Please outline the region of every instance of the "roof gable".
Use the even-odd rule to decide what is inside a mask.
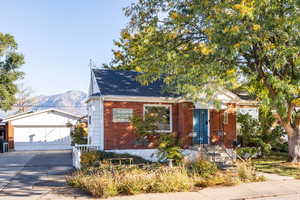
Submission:
[[[62,115],[66,117],[74,120],[78,120],[80,117],[76,115],[63,111],[56,109],[44,109],[46,110],[35,111],[37,112],[32,111],[23,113],[15,114],[17,115],[10,116],[4,119],[3,118],[3,122],[12,121],[24,118],[30,117],[32,116],[41,114],[49,112],[54,113],[58,113],[56,114]]]
[[[164,85],[162,80],[156,81],[146,86],[142,85],[137,81],[137,77],[140,73],[134,71],[124,70],[99,69],[93,69],[93,73],[94,73],[97,84],[100,91],[99,93],[94,93],[92,96],[110,95],[123,96],[151,97],[174,97],[174,94],[163,92],[163,87]]]

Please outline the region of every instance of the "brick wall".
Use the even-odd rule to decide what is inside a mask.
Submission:
[[[7,121],[6,128],[6,138],[8,141],[9,145],[9,149],[13,149],[14,147],[14,130],[13,126],[10,121],[8,123]]]
[[[193,104],[188,102],[178,103],[163,103],[129,102],[105,101],[104,104],[104,149],[108,150],[111,149],[142,149],[155,148],[157,145],[157,140],[153,137],[148,145],[142,145],[135,142],[137,138],[133,131],[133,128],[129,122],[112,122],[112,108],[128,108],[133,109],[134,115],[143,116],[143,108],[144,104],[161,104],[172,105],[172,131],[177,133],[181,146],[186,148],[192,144],[193,120]],[[236,123],[235,104],[228,104],[228,124],[223,124],[224,110],[216,111],[218,110],[210,110],[210,136],[211,143],[219,143],[223,141],[226,147],[231,147],[232,143],[236,137]],[[224,130],[226,136],[222,139],[218,134],[218,130]]]
[[[192,141],[193,123],[193,105],[192,103],[184,102],[182,103],[177,104],[178,110],[178,134],[180,142],[180,143],[182,146],[182,147],[186,148],[191,145],[192,145]]]
[[[108,150],[109,149],[140,149],[155,148],[157,144],[157,140],[154,138],[152,138],[150,143],[147,146],[139,144],[135,142],[137,138],[133,131],[133,126],[128,122],[113,122],[112,118],[113,118],[112,114],[113,108],[126,108],[133,109],[134,116],[135,115],[143,116],[143,108],[144,104],[157,104],[172,105],[172,122],[173,120],[172,126],[173,132],[177,132],[178,128],[178,110],[176,104],[166,103],[157,103],[135,102],[119,102],[105,101],[104,104],[104,149]]]
[[[233,104],[228,104],[228,108],[225,110],[214,110],[210,110],[210,140],[212,144],[222,144],[224,141],[224,145],[229,148],[232,147],[233,142],[236,138],[236,114],[235,105]],[[226,111],[228,114],[228,123],[226,124],[222,123],[224,122],[224,112]],[[225,133],[224,137],[220,136],[220,134],[218,134],[218,131],[224,131]]]

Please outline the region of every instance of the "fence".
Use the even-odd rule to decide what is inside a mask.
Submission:
[[[81,162],[81,156],[83,152],[88,152],[94,150],[101,150],[100,147],[101,146],[95,145],[87,145],[89,144],[79,145],[75,144],[75,147],[74,145],[72,151],[73,167],[77,168],[75,169],[80,169],[81,167],[80,160]]]

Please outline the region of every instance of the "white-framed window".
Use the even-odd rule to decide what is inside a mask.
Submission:
[[[132,119],[133,113],[133,109],[121,108],[113,108],[113,117],[112,121],[115,122],[130,122],[131,117]]]
[[[224,116],[223,120],[223,124],[228,124],[228,112],[226,111],[224,111],[224,114],[223,118]]]
[[[253,117],[251,118],[258,119],[259,117],[259,112],[258,108],[254,108],[248,107],[250,108],[239,108],[238,110],[238,114],[249,114],[249,115]]]
[[[153,104],[144,104],[144,117],[149,114],[151,116],[158,117],[159,119],[159,121],[157,125],[158,129],[157,131],[162,132],[172,132],[172,107],[171,105]]]

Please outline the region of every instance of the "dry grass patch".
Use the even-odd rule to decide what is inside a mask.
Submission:
[[[206,161],[198,161],[198,162],[184,166],[179,166],[171,168],[160,165],[147,165],[142,168],[135,166],[117,166],[103,165],[100,167],[95,167],[87,168],[81,171],[76,172],[67,178],[67,181],[72,187],[79,188],[91,194],[92,196],[105,198],[118,195],[133,195],[143,193],[183,192],[190,191],[196,191],[204,187],[220,185],[230,186],[239,184],[243,182],[257,181],[261,180],[255,175],[255,171],[247,165],[241,165],[236,172],[230,172],[217,170],[213,164]]]
[[[180,167],[172,168],[163,167],[156,169],[149,170],[139,169],[135,167],[130,167],[128,168],[107,168],[103,169],[99,168],[99,172],[94,170],[90,171],[89,170],[77,172],[71,176],[67,177],[67,181],[71,186],[85,190],[93,196],[98,197],[104,197],[104,198],[121,194],[126,195],[132,195],[142,193],[171,192],[177,192],[190,191],[193,187],[193,183],[188,175],[187,171],[183,168]]]

